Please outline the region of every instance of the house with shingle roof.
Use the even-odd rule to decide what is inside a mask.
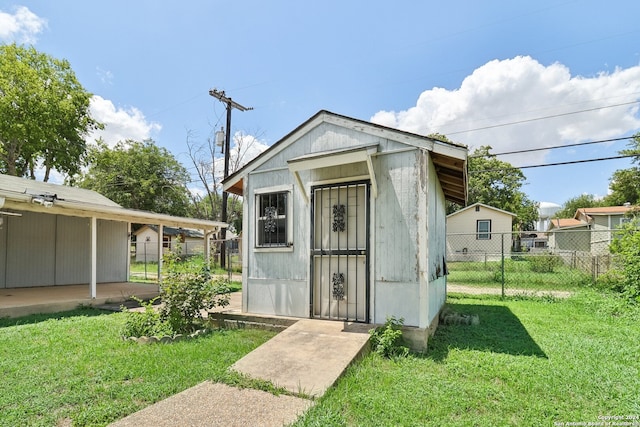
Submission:
[[[578,208],[573,218],[551,219],[549,227],[549,248],[557,250],[567,250],[589,252],[596,254],[604,254],[609,252],[609,246],[614,237],[613,230],[628,221],[638,208],[630,205],[618,206],[587,208]]]

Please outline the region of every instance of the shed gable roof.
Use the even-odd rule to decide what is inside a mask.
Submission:
[[[327,123],[387,139],[411,146],[429,150],[442,188],[446,199],[461,204],[466,204],[467,188],[467,172],[466,168],[467,146],[450,142],[446,142],[420,135],[333,113],[325,110],[321,110],[284,137],[275,143],[260,155],[232,174],[223,181],[223,190],[239,195],[243,195],[243,178],[252,171],[259,167],[302,136],[323,123]]]

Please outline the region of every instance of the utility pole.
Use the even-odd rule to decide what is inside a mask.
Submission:
[[[226,105],[226,129],[224,147],[224,174],[223,179],[227,178],[229,174],[230,146],[231,124],[231,112],[234,107],[242,112],[254,109],[250,107],[245,107],[232,100],[230,97],[227,97],[224,91],[219,91],[215,89],[210,89],[209,94]],[[220,252],[220,262],[221,268],[226,268],[226,228],[221,228],[221,237],[223,241]],[[223,191],[222,200],[222,216],[221,221],[226,223],[228,219],[228,213],[227,209],[228,201],[228,192]]]

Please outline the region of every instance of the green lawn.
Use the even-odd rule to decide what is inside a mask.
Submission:
[[[453,311],[480,316],[479,326],[440,326],[424,354],[415,354],[405,359],[388,360],[371,353],[350,367],[343,377],[294,425],[310,426],[549,426],[572,422],[595,423],[602,416],[640,416],[640,308],[628,309],[617,299],[585,290],[567,299],[477,297],[450,295],[448,301]],[[217,332],[189,341],[145,346],[123,341],[117,336],[124,319],[121,313],[106,314],[96,310],[86,309],[50,316],[35,316],[16,320],[0,319],[0,372],[3,388],[0,398],[0,426],[29,425],[104,425],[207,379],[232,382],[239,380],[225,373],[228,366],[274,334],[266,331],[245,329]]]
[[[551,272],[542,272],[532,271],[530,261],[505,259],[504,272],[505,288],[510,289],[537,290],[543,291],[552,290],[560,290],[575,291],[591,284],[592,276],[590,272],[565,266],[555,266]],[[448,272],[447,283],[452,284],[490,288],[500,288],[502,284],[502,266],[500,261],[490,261],[488,262],[452,262],[447,264]]]
[[[169,396],[208,379],[224,378],[228,366],[275,334],[260,330],[231,330],[215,332],[191,340],[169,344],[141,345],[120,339],[119,332],[124,320],[122,313],[107,313],[91,309],[83,309],[49,316],[31,316],[19,319],[0,319],[0,374],[2,385],[0,396],[0,426],[51,426],[71,424],[75,426],[105,425]]]
[[[625,310],[617,300],[584,292],[567,300],[541,299],[514,299],[450,297],[448,302],[454,311],[479,315],[479,326],[440,326],[424,355],[413,355],[406,359],[390,360],[371,354],[349,369],[343,377],[295,426],[552,426],[556,423],[583,422],[600,422],[599,416],[639,416],[640,410],[640,310]]]

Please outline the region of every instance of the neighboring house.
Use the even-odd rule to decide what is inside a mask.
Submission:
[[[224,190],[243,196],[243,312],[263,314],[383,324],[389,315],[404,319],[406,334],[414,348],[424,348],[429,333],[435,326],[446,297],[446,269],[445,200],[464,204],[466,200],[466,147],[327,112],[320,111],[223,182]]]
[[[609,253],[609,246],[614,237],[614,230],[630,219],[629,215],[636,208],[629,205],[621,206],[589,208],[579,208],[573,218],[565,219],[552,219],[549,226],[549,248],[558,251],[572,251],[589,252],[595,255]]]
[[[180,254],[187,255],[204,254],[204,234],[201,230],[170,227],[163,227],[163,235],[162,244],[163,254],[170,250],[177,250],[178,244],[180,244]],[[156,262],[158,259],[158,227],[154,225],[144,225],[133,233],[135,237],[135,262]]]
[[[180,249],[180,254],[187,256],[196,255],[203,255],[205,251],[204,236],[203,230],[185,228],[163,227],[163,240],[162,242],[163,254],[170,250],[176,251],[179,243]],[[135,262],[156,262],[158,259],[158,227],[154,225],[144,225],[133,233],[135,237]],[[232,240],[236,238],[235,234],[231,231],[227,229],[226,236],[227,240]],[[209,235],[210,245],[213,239],[215,239],[216,235]]]
[[[450,261],[483,261],[489,257],[493,258],[500,255],[503,251],[510,252],[512,244],[512,222],[517,215],[513,213],[480,203],[476,203],[448,215],[446,219],[447,235],[447,256]]]
[[[42,182],[4,175],[0,175],[0,249],[0,288],[37,287],[76,284],[88,284],[91,298],[96,298],[98,283],[127,282],[129,277],[129,260],[131,223],[141,223],[156,224],[160,227],[167,226],[197,228],[208,234],[216,232],[226,224],[218,222],[186,218],[126,209],[94,191]]]

